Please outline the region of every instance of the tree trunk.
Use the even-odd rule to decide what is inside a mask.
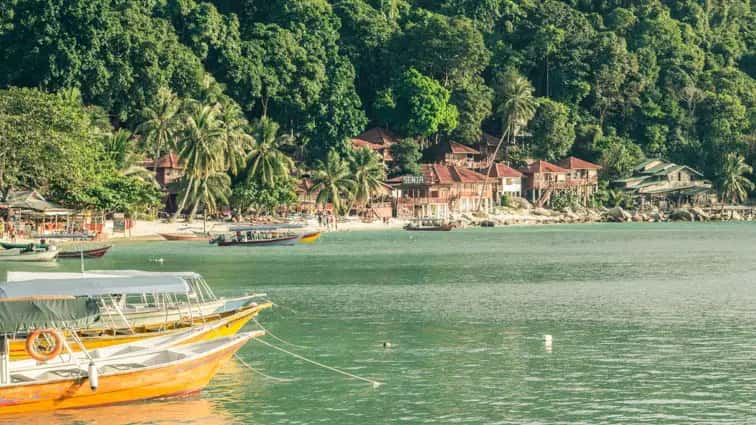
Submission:
[[[193,220],[196,214],[200,202],[199,200],[195,200],[189,215],[187,218],[187,222],[189,223],[193,223]]]
[[[488,182],[488,178],[494,165],[496,161],[496,157],[505,137],[503,133],[496,147],[492,156],[487,170],[485,174],[486,179],[485,179],[480,192],[478,200],[478,211],[480,211],[482,206],[482,199],[486,189]],[[509,133],[507,131],[507,136]]]
[[[195,177],[191,177],[188,183],[183,197],[175,212],[170,221],[171,222],[175,222],[185,207],[189,196],[189,192],[193,186],[194,178]]]
[[[153,167],[153,172],[155,173],[155,177],[157,180],[157,172],[159,159],[160,153],[160,143],[156,144],[155,155]]]

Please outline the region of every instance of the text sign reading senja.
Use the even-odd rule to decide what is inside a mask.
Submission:
[[[409,175],[403,177],[403,183],[406,184],[423,184],[425,183],[424,178],[424,176],[420,175]]]

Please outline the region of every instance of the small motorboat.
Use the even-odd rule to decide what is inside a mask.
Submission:
[[[206,241],[209,239],[209,235],[200,233],[159,233],[160,236],[169,241]]]
[[[0,252],[0,262],[46,262],[55,261],[60,252],[56,250],[38,251],[25,252],[21,249],[15,248],[13,249],[7,249]]]
[[[259,225],[255,226],[238,226],[230,228],[231,235],[227,237],[224,233],[210,240],[210,244],[216,244],[219,246],[291,246],[300,243],[314,243],[321,235],[320,231],[299,233],[294,230],[305,227],[300,225]]]
[[[89,249],[77,250],[61,250],[59,253],[58,258],[65,259],[77,259],[82,257],[87,258],[99,258],[104,256],[113,246],[109,245],[107,246]]]
[[[414,220],[406,225],[404,229],[408,231],[451,231],[455,226],[454,224],[446,222],[446,223],[438,219],[417,219],[419,220]]]
[[[300,235],[299,240],[300,243],[310,244],[316,242],[319,238],[321,236],[321,232],[319,231],[315,231],[317,232],[311,232]]]

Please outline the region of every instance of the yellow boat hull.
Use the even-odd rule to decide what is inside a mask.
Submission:
[[[206,332],[202,332],[192,338],[185,340],[183,344],[205,341],[224,336],[230,336],[235,334],[247,323],[259,314],[262,310],[272,307],[270,302],[240,309],[230,315],[206,318],[206,323],[213,324],[220,320],[219,326],[210,326]],[[126,344],[154,337],[167,335],[187,329],[188,325],[161,331],[152,331],[138,332],[134,334],[112,335],[105,335],[81,338],[83,344],[88,351],[120,344]],[[25,348],[25,340],[13,340],[10,344],[10,354],[11,360],[21,360],[30,358]],[[74,353],[80,351],[79,345],[69,340],[69,346]]]
[[[299,240],[300,243],[310,244],[313,243],[318,240],[321,235],[321,232],[312,232],[314,233],[309,233],[302,236]]]
[[[163,397],[179,396],[198,392],[207,385],[223,362],[235,354],[249,339],[242,339],[237,343],[215,352],[183,361],[156,367],[150,367],[135,371],[99,376],[99,386],[96,391],[91,390],[87,379],[70,379],[46,383],[18,385],[0,390],[0,414],[4,415],[87,407],[128,402]]]

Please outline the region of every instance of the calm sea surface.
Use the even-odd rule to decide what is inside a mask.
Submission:
[[[321,362],[386,383],[378,388],[313,366],[252,341],[239,352],[249,364],[268,375],[296,380],[280,383],[253,373],[235,360],[226,363],[208,388],[192,398],[89,409],[14,419],[16,423],[114,424],[447,424],[750,423],[756,423],[756,224],[719,224],[576,225],[462,230],[447,233],[391,231],[325,234],[316,245],[274,248],[215,248],[204,243],[178,242],[121,243],[105,259],[88,261],[88,268],[121,268],[173,271],[190,270],[202,273],[221,296],[263,291],[282,307],[261,314],[261,324],[297,348],[267,337],[267,341]],[[75,271],[79,266],[75,260],[53,266],[13,265],[13,270]],[[553,347],[549,353],[542,336],[553,335]],[[148,261],[154,256],[165,258],[162,266]]]

